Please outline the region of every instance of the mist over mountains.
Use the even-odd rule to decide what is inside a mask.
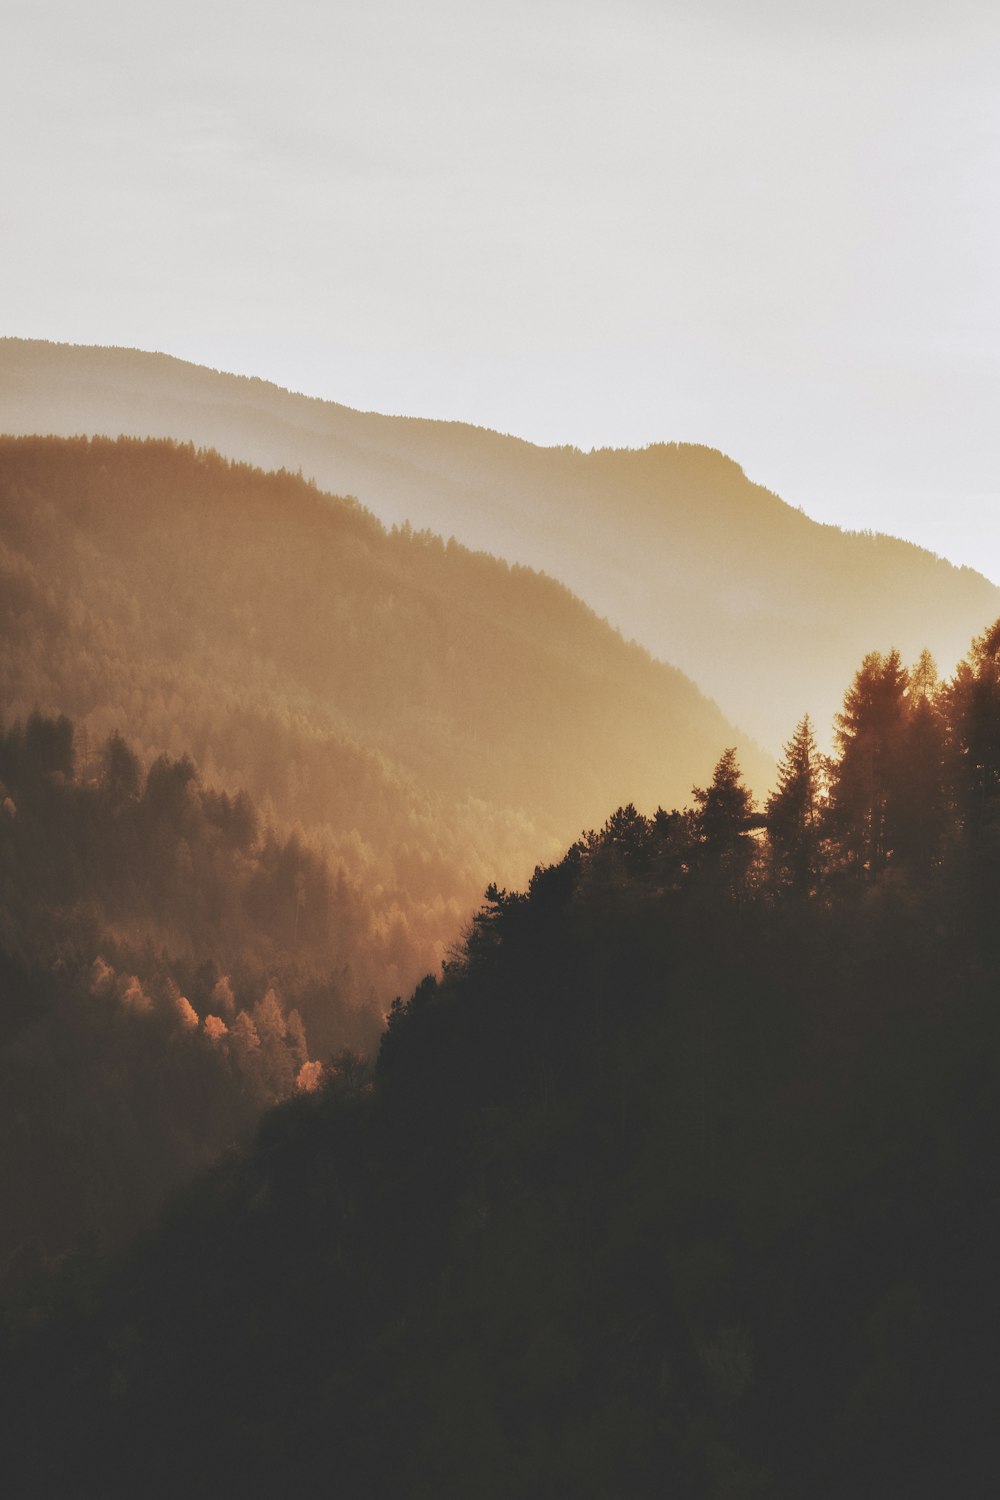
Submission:
[[[972,569],[960,569],[907,542],[820,525],[747,478],[736,463],[711,449],[667,443],[639,451],[548,449],[461,424],[382,416],[288,393],[263,381],[220,374],[163,355],[8,339],[0,342],[1,426],[13,433],[153,435],[194,442],[259,466],[297,470],[337,493],[351,493],[388,524],[407,522],[553,574],[630,637],[690,675],[731,717],[775,753],[804,709],[825,728],[858,659],[873,646],[897,646],[908,661],[928,646],[943,670],[950,671],[977,630],[1000,610],[1000,590]]]

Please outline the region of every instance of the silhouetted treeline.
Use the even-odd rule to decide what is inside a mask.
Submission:
[[[926,657],[908,671],[894,653],[867,656],[845,698],[834,757],[820,761],[807,720],[794,732],[766,811],[756,813],[731,750],[686,808],[645,817],[627,804],[516,893],[493,887],[447,967],[393,1007],[375,1067],[345,1055],[317,1089],[267,1115],[255,1142],[176,1200],[154,1237],[102,1287],[96,1266],[82,1256],[8,1305],[5,1361],[20,1494],[253,1496],[324,1487],[344,1496],[547,1496],[837,1497],[992,1493],[1000,1375],[997,1371],[1000,1105],[996,891],[1000,870],[1000,625],[979,639],[951,683],[940,686]]]
[[[323,1047],[372,1044],[377,1033],[370,1012],[356,1013],[332,964],[338,922],[352,919],[356,894],[296,835],[280,838],[264,827],[247,793],[231,795],[203,786],[190,759],[160,756],[146,771],[119,733],[91,751],[84,766],[70,719],[35,715],[0,732],[0,1249],[0,1287],[15,1284],[29,1270],[87,1240],[112,1245],[133,1232],[176,1186],[251,1132],[261,1109],[318,1080],[322,1066],[309,1055],[306,1026]]]

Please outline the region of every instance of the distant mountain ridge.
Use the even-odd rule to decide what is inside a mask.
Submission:
[[[774,751],[807,708],[824,735],[850,675],[873,641],[912,660],[927,645],[947,672],[985,621],[1000,615],[1000,589],[970,569],[956,567],[907,542],[820,525],[746,477],[736,462],[711,449],[664,443],[639,451],[545,448],[468,425],[368,413],[288,392],[259,379],[225,375],[160,354],[0,339],[0,429],[12,433],[97,434],[170,437],[215,448],[227,456],[266,467],[299,470],[325,488],[355,495],[387,524],[407,522],[554,575],[623,632],[687,673],[735,720]]]
[[[356,502],[325,495],[296,475],[265,473],[168,440],[0,438],[0,710],[8,720],[33,712],[69,714],[94,746],[119,729],[149,762],[158,754],[192,755],[210,784],[247,791],[278,826],[303,829],[346,878],[334,961],[351,969],[345,988],[358,1004],[382,1007],[446,954],[490,877],[523,882],[538,854],[571,841],[610,805],[633,800],[647,809],[685,803],[727,745],[738,744],[749,783],[763,796],[774,768],[681,673],[623,640],[563,586],[546,577],[404,527],[391,534]]]

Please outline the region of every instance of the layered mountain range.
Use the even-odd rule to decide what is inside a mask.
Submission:
[[[727,745],[734,745],[758,794],[769,786],[774,764],[680,673],[626,640],[553,579],[406,526],[389,531],[356,501],[327,495],[297,475],[265,472],[168,440],[0,437],[0,1086],[1,1289],[31,1272],[31,1243],[51,1257],[90,1234],[107,1244],[127,1239],[168,1190],[249,1132],[261,1108],[311,1084],[322,1060],[348,1046],[373,1050],[392,1001],[449,958],[488,882],[523,883],[535,865],[633,797],[647,809],[685,803]]]
[[[545,450],[472,428],[364,415],[153,355],[0,342],[0,597],[0,1383],[9,1416],[5,1463],[17,1495],[256,1497],[333,1483],[340,1495],[748,1495],[979,1494],[995,1448],[996,1205],[1000,819],[1000,597],[986,580],[903,543],[816,526],[709,450],[671,446],[627,454]],[[820,756],[803,709],[826,724],[842,702],[835,756]],[[733,722],[753,724],[770,746],[793,737],[779,765]],[[681,671],[626,634],[696,672],[727,712]]]
[[[159,754],[192,755],[208,783],[252,795],[267,820],[286,832],[297,827],[356,891],[355,915],[340,922],[338,964],[349,967],[355,999],[381,1007],[442,960],[488,880],[522,881],[538,860],[605,815],[607,807],[633,798],[647,809],[684,803],[727,745],[737,745],[750,784],[763,795],[773,772],[771,761],[680,673],[620,636],[554,580],[405,527],[390,532],[357,502],[328,496],[294,474],[268,474],[162,440],[0,439],[0,690],[8,721],[32,713],[69,714],[77,723],[77,773],[86,779],[88,756],[117,730],[148,764]]]
[[[1000,590],[982,576],[897,539],[822,526],[748,478],[734,461],[708,448],[670,443],[635,451],[544,448],[469,425],[377,415],[290,393],[264,381],[222,374],[163,355],[7,339],[0,341],[0,428],[10,433],[97,434],[168,437],[214,448],[229,457],[265,467],[297,470],[338,494],[353,494],[387,525],[408,523],[554,575],[625,634],[690,675],[735,721],[775,753],[802,712],[808,710],[824,734],[851,673],[866,649],[897,646],[910,661],[926,646],[949,672],[983,622],[1000,614]]]

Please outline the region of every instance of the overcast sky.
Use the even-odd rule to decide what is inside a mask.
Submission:
[[[900,533],[1000,578],[1000,7],[995,0],[682,0],[536,0],[485,6],[474,0],[368,0],[355,4],[220,0],[4,0],[0,47],[0,334],[157,349],[368,409],[468,420],[546,443],[635,446],[658,440],[702,441],[729,453],[755,478],[819,519]]]

